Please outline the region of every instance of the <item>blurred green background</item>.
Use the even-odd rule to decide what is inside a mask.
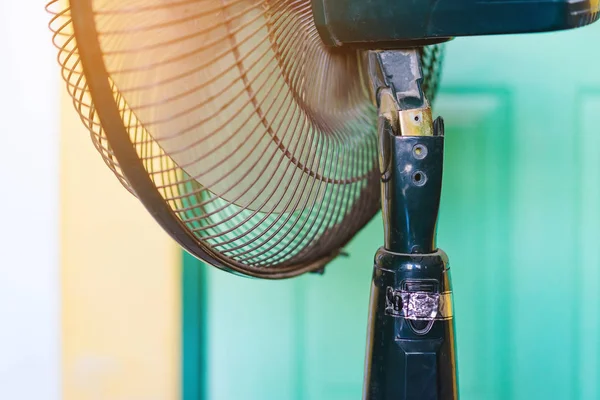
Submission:
[[[437,244],[449,254],[454,283],[460,391],[462,400],[600,399],[600,361],[598,305],[600,280],[597,242],[600,235],[600,168],[598,123],[600,119],[600,77],[598,73],[600,25],[572,31],[551,34],[457,39],[448,45],[440,95],[434,106],[435,114],[444,116],[447,128],[444,188]],[[361,398],[368,297],[374,251],[382,244],[382,227],[378,216],[348,246],[349,258],[339,258],[326,268],[325,276],[311,275],[279,283],[244,279],[207,268],[186,255],[184,265],[184,288],[183,391],[185,400],[196,400],[204,394],[209,399],[348,400]]]

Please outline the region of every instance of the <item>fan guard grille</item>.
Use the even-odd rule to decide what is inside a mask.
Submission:
[[[379,210],[379,179],[377,160],[376,114],[363,70],[364,52],[326,48],[321,42],[312,21],[310,0],[253,1],[249,0],[209,1],[187,0],[92,0],[98,37],[114,97],[130,141],[160,195],[200,246],[216,256],[221,267],[257,277],[286,277],[322,268]],[[143,200],[144,195],[129,183],[116,158],[102,126],[87,85],[74,34],[70,7],[57,0],[47,4],[62,74],[75,107],[106,164],[129,191]],[[426,94],[432,101],[438,85],[443,46],[429,46],[422,50]]]

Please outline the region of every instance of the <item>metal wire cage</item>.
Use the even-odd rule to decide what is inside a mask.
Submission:
[[[74,105],[104,161],[127,190],[139,198],[158,221],[188,251],[211,264],[229,271],[260,278],[285,278],[322,268],[378,212],[380,194],[377,155],[376,111],[365,72],[364,53],[357,50],[329,48],[322,43],[314,25],[310,0],[80,0],[71,3],[55,0],[47,4],[62,74]],[[426,94],[432,101],[437,89],[444,47],[431,46],[421,49]]]

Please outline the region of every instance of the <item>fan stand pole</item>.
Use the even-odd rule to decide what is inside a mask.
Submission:
[[[458,398],[455,349],[455,337],[450,279],[447,255],[436,247],[436,229],[442,182],[444,131],[442,118],[432,121],[431,110],[421,88],[422,74],[418,50],[374,51],[369,53],[369,71],[379,110],[380,165],[382,184],[382,208],[385,236],[384,246],[376,254],[371,289],[365,374],[364,399],[375,400],[452,400]]]

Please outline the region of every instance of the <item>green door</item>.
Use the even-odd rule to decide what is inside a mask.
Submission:
[[[600,257],[597,244],[600,238],[600,133],[600,77],[598,73],[600,24],[574,31],[540,35],[469,38],[456,40],[448,45],[441,94],[433,111],[445,117],[447,130],[444,189],[438,243],[450,256],[454,285],[461,400],[541,400],[600,399],[600,377]],[[192,355],[199,355],[208,399],[295,400],[349,400],[361,398],[367,310],[373,255],[382,242],[382,227],[377,218],[347,247],[351,257],[336,259],[323,276],[313,275],[282,282],[258,281],[231,276],[211,268],[205,270],[202,318],[205,351],[194,348]],[[204,387],[191,377],[184,382],[185,387]],[[197,399],[197,392],[189,391],[185,400]],[[196,268],[188,257],[185,268]]]

